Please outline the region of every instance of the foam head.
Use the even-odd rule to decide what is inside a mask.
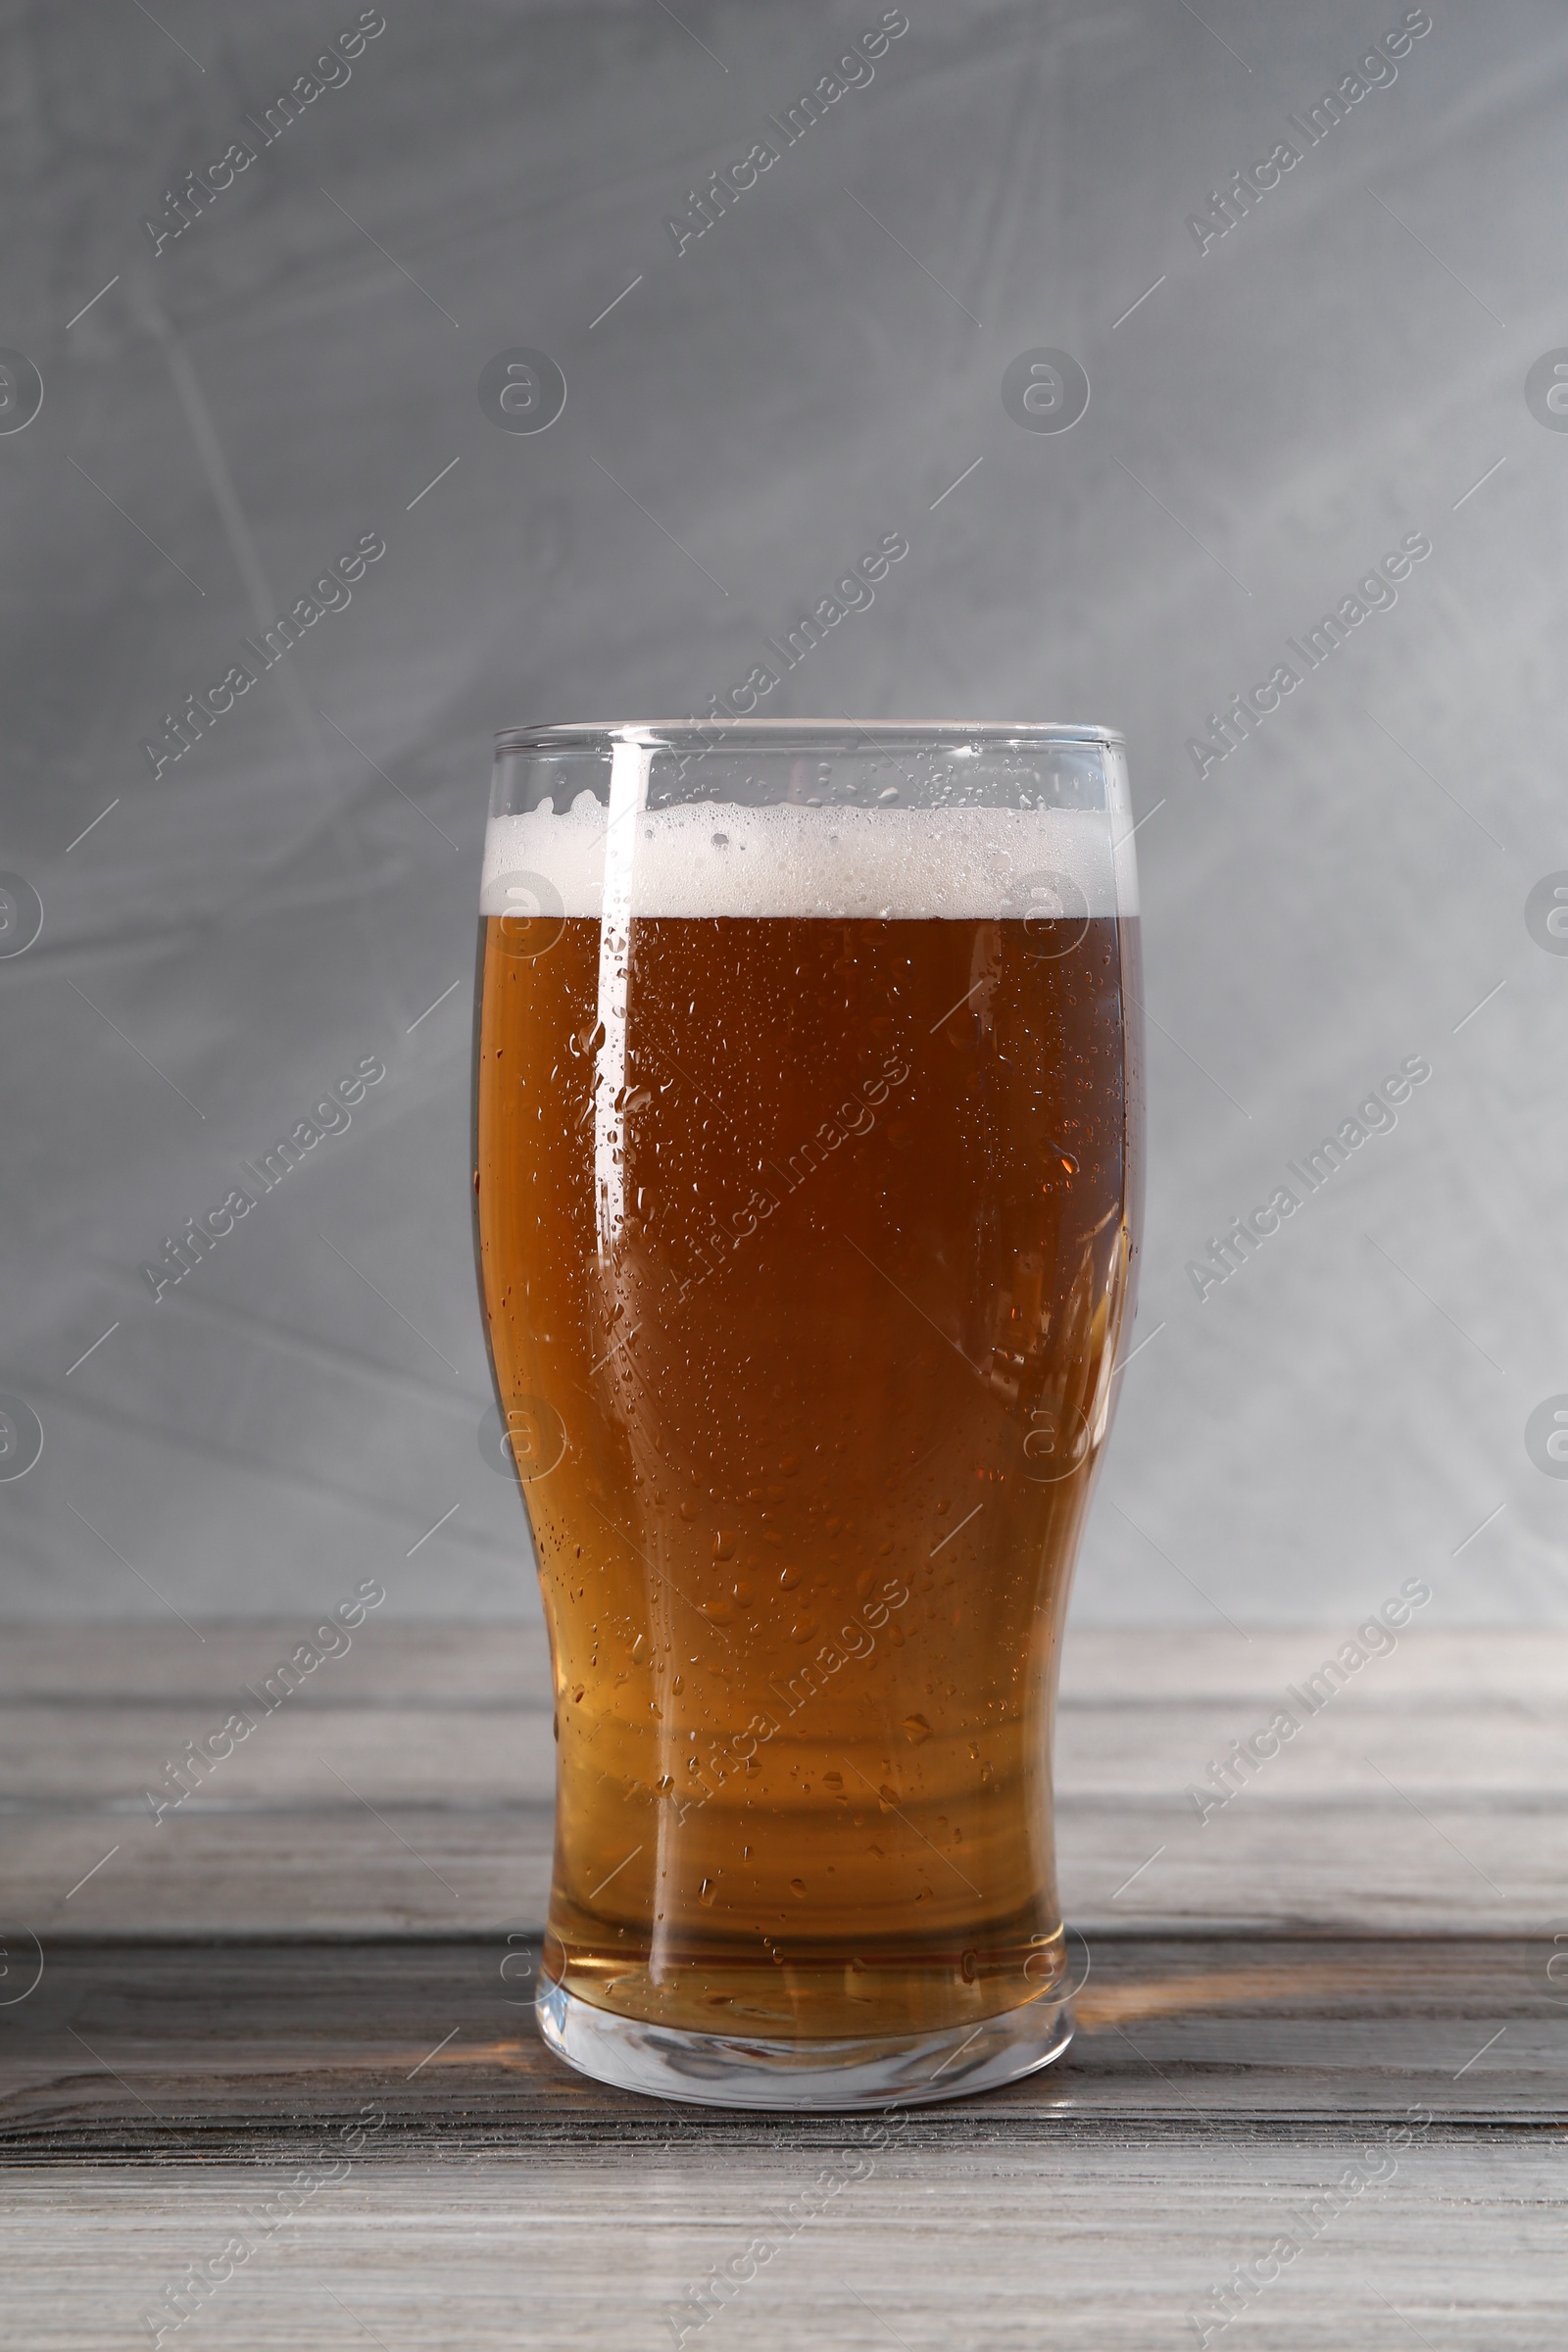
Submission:
[[[559,816],[549,802],[526,813],[492,816],[485,843],[481,910],[486,916],[538,910],[541,880],[560,914],[597,919],[607,910],[653,917],[790,916],[810,918],[994,919],[1032,914],[1131,915],[1138,907],[1131,840],[1113,838],[1111,811],[1069,808],[801,806],[698,803],[649,809],[634,800],[617,808],[585,790]]]

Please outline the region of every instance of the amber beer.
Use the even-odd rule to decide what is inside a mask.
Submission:
[[[599,2011],[694,2033],[793,2040],[931,2034],[1059,1992],[1064,1969],[1048,1788],[1056,1648],[1133,1284],[1137,1102],[1127,1051],[1138,927],[1053,876],[1032,903],[996,881],[997,913],[643,912],[624,859],[596,915],[552,912],[549,875],[516,891],[525,911],[482,920],[474,1176],[482,1303],[538,1558],[553,1651],[560,1781],[546,1977]],[[701,809],[706,851],[753,908],[769,844],[748,810]],[[844,825],[822,808],[792,812],[798,827]],[[941,867],[943,810],[922,828]],[[775,895],[789,907],[804,886],[788,868]]]

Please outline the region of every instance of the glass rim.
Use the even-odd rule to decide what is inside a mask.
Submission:
[[[497,755],[623,744],[657,750],[696,743],[715,750],[720,742],[757,744],[759,750],[795,741],[850,745],[897,741],[966,742],[981,738],[990,744],[1125,746],[1123,731],[1091,722],[908,721],[777,717],[552,723],[497,730],[494,740]]]

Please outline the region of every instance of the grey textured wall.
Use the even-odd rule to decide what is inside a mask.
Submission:
[[[41,371],[42,410],[0,443],[7,564],[1,859],[42,902],[41,936],[1,964],[7,1194],[0,1384],[39,1417],[43,1456],[0,1491],[4,1615],[286,1614],[383,1576],[400,1611],[485,1615],[534,1608],[515,1494],[480,1458],[485,1387],[468,1237],[466,1090],[473,922],[491,730],[525,719],[685,714],[744,676],[760,646],[879,533],[906,531],[910,557],[770,698],[774,713],[1103,719],[1127,728],[1139,813],[1152,1035],[1151,1188],[1140,1343],[1080,1578],[1085,1619],[1348,1619],[1419,1572],[1448,1617],[1562,1621],[1568,1490],[1526,1449],[1530,1413],[1567,1386],[1563,956],[1526,899],[1568,860],[1563,800],[1568,439],[1526,374],[1568,335],[1561,272],[1568,24],[1553,0],[1432,1],[1432,29],[1314,145],[1285,124],[1345,78],[1404,9],[1312,0],[908,0],[909,29],[707,233],[678,255],[664,219],[881,17],[877,5],[385,5],[385,30],[158,254],[142,221],[357,19],[353,5],[74,2],[6,10],[0,78],[8,236],[0,341]],[[386,1078],[197,1272],[154,1304],[137,1265],[364,1056]],[[1200,1300],[1184,1266],[1409,1054],[1434,1074],[1241,1272]],[[387,552],[286,659],[157,776],[141,743],[364,532]],[[1239,747],[1200,776],[1186,742],[1408,533],[1433,552]],[[475,394],[484,363],[514,346],[548,352],[570,391],[548,433],[499,431]],[[1070,432],[1022,430],[1002,405],[1004,369],[1042,346],[1080,362],[1093,398]],[[1302,159],[1203,250],[1188,223],[1230,173],[1294,136]]]

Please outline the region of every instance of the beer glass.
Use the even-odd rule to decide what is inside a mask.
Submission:
[[[1051,1746],[1057,1655],[1071,1570],[1117,1391],[1117,1346],[1132,1317],[1141,1173],[1136,883],[1122,740],[1102,727],[740,722],[540,727],[500,737],[481,895],[473,1174],[479,1283],[500,1409],[533,1537],[552,1649],[559,1764],[554,1875],[537,2015],[547,2043],[584,2074],[646,2092],[737,2107],[849,2108],[967,2093],[1044,2066],[1069,2038],[1068,1972],[1054,1874]]]

